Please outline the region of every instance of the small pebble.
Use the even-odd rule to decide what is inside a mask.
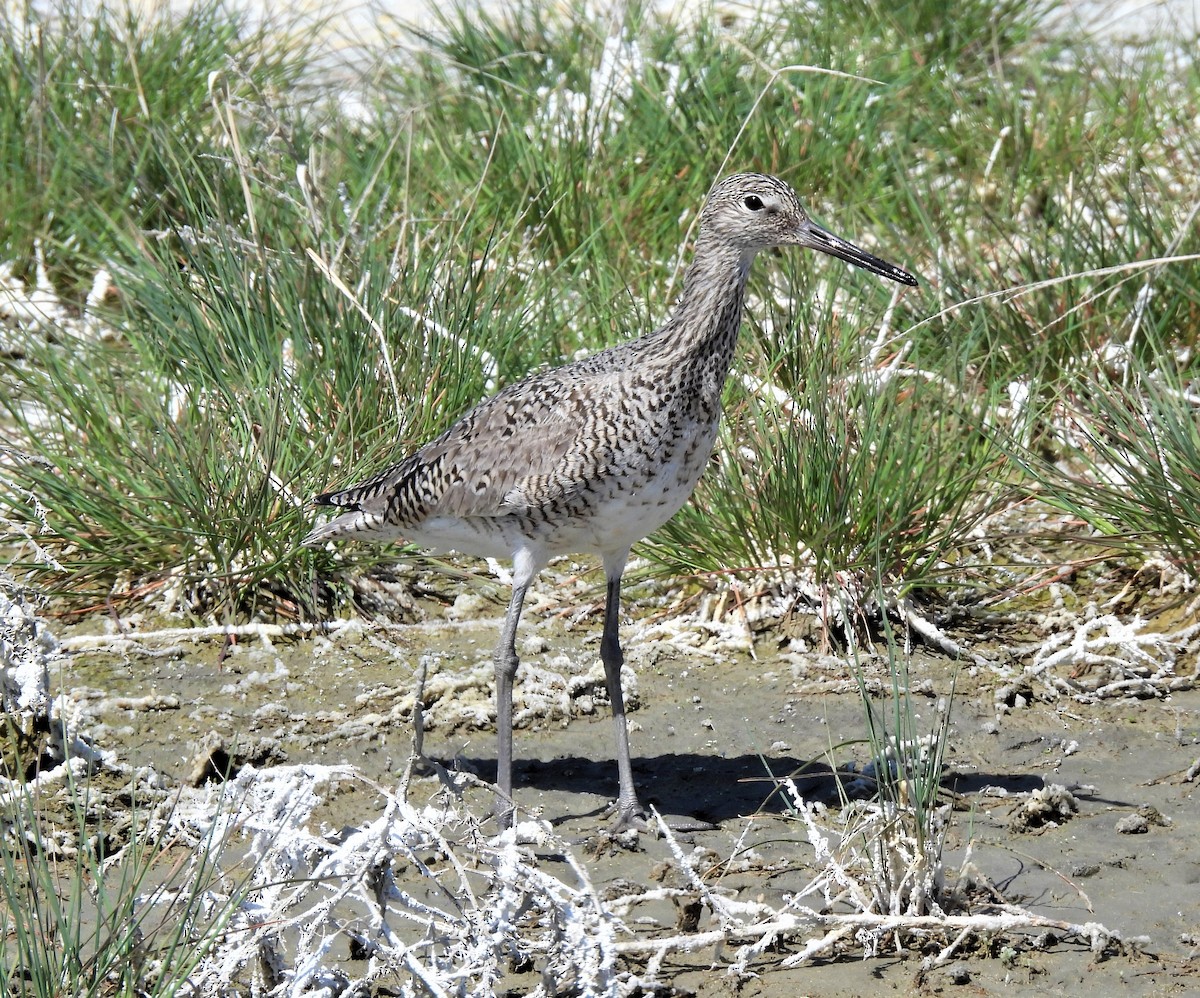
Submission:
[[[470,593],[460,593],[456,598],[453,605],[445,609],[444,614],[446,618],[454,621],[468,619],[482,614],[487,608],[487,601],[481,596]]]
[[[1149,822],[1140,814],[1135,813],[1128,814],[1119,819],[1115,827],[1116,831],[1121,834],[1143,834],[1149,831]]]
[[[1034,936],[1031,940],[1031,944],[1034,949],[1041,950],[1046,950],[1056,945],[1059,940],[1055,933],[1049,931],[1045,931]]]
[[[969,969],[962,963],[953,965],[947,969],[947,975],[951,983],[958,985],[965,985],[971,982],[971,975]]]

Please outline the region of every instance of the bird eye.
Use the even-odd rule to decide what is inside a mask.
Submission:
[[[759,211],[764,207],[763,202],[757,195],[749,195],[744,199],[744,203],[747,208],[753,211]]]

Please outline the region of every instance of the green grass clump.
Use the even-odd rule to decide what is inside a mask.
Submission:
[[[159,145],[164,139],[211,156],[226,157],[212,128],[211,92],[214,82],[230,77],[245,81],[256,93],[275,101],[295,91],[303,61],[300,52],[288,53],[281,38],[267,21],[252,29],[247,17],[220,3],[204,0],[177,14],[162,6],[154,10],[64,4],[47,11],[32,4],[8,5],[0,15],[0,205],[0,260],[28,260],[36,240],[44,245],[64,285],[87,281],[86,264],[112,252],[109,219],[153,229],[188,223],[177,178],[164,169]]]
[[[194,851],[156,836],[149,827],[163,816],[139,799],[121,801],[131,810],[118,816],[109,797],[103,804],[85,779],[70,778],[59,788],[7,781],[0,807],[4,844],[0,852],[0,931],[6,942],[0,949],[0,992],[22,996],[72,995],[80,998],[176,994],[186,983],[190,974],[221,939],[223,928],[240,897],[214,891],[221,845],[213,840],[199,843]]]
[[[331,562],[296,547],[311,519],[306,497],[378,469],[438,432],[487,393],[531,369],[653,329],[678,291],[696,211],[719,174],[754,168],[782,175],[810,202],[817,220],[921,275],[922,287],[894,304],[887,343],[873,344],[891,289],[876,281],[840,278],[842,263],[793,254],[759,260],[751,285],[759,328],[746,338],[738,369],[782,389],[781,399],[732,384],[720,463],[702,486],[703,511],[689,510],[645,548],[673,571],[800,564],[821,579],[850,570],[903,586],[940,584],[965,536],[1028,462],[1000,468],[990,433],[1013,384],[1042,412],[1135,314],[1140,327],[1131,349],[1146,364],[1151,340],[1172,352],[1198,339],[1198,237],[1185,180],[1200,172],[1200,146],[1187,109],[1200,102],[1200,74],[1160,46],[1129,60],[1047,27],[1047,3],[945,5],[928,0],[885,10],[874,4],[671,18],[633,4],[611,18],[579,5],[522,4],[502,16],[458,9],[406,46],[373,53],[357,106],[310,82],[303,49],[209,4],[177,20],[89,11],[44,18],[29,8],[0,22],[0,196],[15,207],[0,219],[0,251],[28,278],[39,245],[69,315],[99,266],[110,272],[119,298],[83,324],[58,320],[24,333],[0,363],[0,416],[12,438],[0,506],[40,547],[22,561],[44,585],[80,601],[127,597],[151,587],[192,597],[179,605],[229,615],[312,610],[312,566],[327,576]],[[345,553],[343,566],[362,567],[381,554]],[[1137,267],[1149,257],[1174,258],[1151,272]],[[95,337],[94,320],[104,319],[116,336]]]
[[[7,471],[14,488],[5,500],[16,514],[31,519],[39,504],[61,542],[56,558],[71,588],[100,595],[116,580],[143,587],[156,579],[186,593],[194,604],[241,616],[265,605],[286,608],[305,592],[304,562],[295,549],[311,517],[303,503],[318,485],[332,484],[335,463],[372,467],[437,431],[444,406],[460,410],[485,394],[489,371],[479,354],[459,344],[483,342],[472,327],[488,313],[471,288],[441,291],[454,316],[426,307],[422,314],[449,325],[437,333],[402,302],[424,303],[438,271],[392,257],[383,238],[342,244],[340,266],[359,276],[355,290],[345,286],[332,267],[336,232],[323,230],[277,190],[255,200],[257,233],[236,229],[215,192],[194,184],[186,189],[190,216],[210,221],[161,241],[128,240],[119,281],[125,301],[117,342],[80,336],[45,346],[34,365],[21,360],[9,368],[18,388],[2,400],[9,417],[38,452]],[[268,245],[260,230],[269,226],[276,234],[295,233]],[[506,324],[495,321],[492,335],[503,340]],[[196,161],[178,164],[181,176]]]
[[[955,685],[953,679],[947,696],[936,701],[919,699],[914,690],[908,660],[886,620],[884,624],[889,691],[882,705],[871,696],[865,676],[864,663],[857,648],[853,649],[854,671],[863,704],[870,760],[862,775],[875,783],[874,807],[855,807],[846,796],[844,785],[838,785],[849,814],[859,813],[846,832],[847,843],[869,860],[865,886],[873,911],[910,915],[943,914],[953,910],[960,901],[946,875],[944,852],[953,809],[941,790],[946,758],[952,743],[951,715]]]
[[[805,361],[776,372],[788,391],[735,392],[716,466],[702,480],[696,499],[655,536],[651,550],[667,567],[684,572],[802,570],[821,586],[833,584],[841,576],[875,579],[897,593],[946,584],[962,573],[954,564],[981,519],[999,500],[1006,474],[1002,452],[982,422],[994,401],[975,391],[928,380],[910,366],[871,368],[833,339],[837,333],[827,329],[800,349]]]
[[[1040,501],[1081,519],[1093,529],[1092,544],[1123,554],[1140,552],[1170,561],[1192,579],[1200,578],[1200,424],[1197,420],[1195,396],[1167,357],[1148,367],[1136,362],[1121,378],[1102,371],[1080,375],[1060,396],[1060,414],[1065,439],[1058,442],[1050,459],[1029,460],[1030,474],[1040,483]]]

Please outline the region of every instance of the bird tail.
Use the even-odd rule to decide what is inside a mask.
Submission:
[[[379,514],[367,512],[362,507],[359,487],[345,490],[323,493],[314,497],[312,505],[338,508],[342,511],[326,523],[314,527],[301,541],[301,545],[307,547],[321,546],[328,541],[378,528],[384,519]]]
[[[420,470],[422,466],[419,456],[413,456],[398,464],[386,469],[370,479],[348,488],[319,494],[312,501],[317,507],[332,507],[341,511],[325,524],[313,528],[301,543],[305,546],[319,546],[330,540],[366,533],[371,534],[375,540],[392,539],[402,536],[395,524],[389,523],[385,515],[386,497],[398,487],[397,483],[402,482]]]
[[[313,528],[301,541],[301,545],[307,547],[321,546],[328,541],[364,533],[372,533],[377,539],[385,525],[384,517],[379,514],[356,509],[352,509],[340,514],[327,522]]]

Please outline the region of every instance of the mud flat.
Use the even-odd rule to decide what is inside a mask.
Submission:
[[[1200,994],[1200,814],[1196,802],[1200,717],[1194,651],[1175,662],[1175,691],[1129,686],[1134,695],[1091,696],[1104,679],[1046,648],[1045,636],[1013,623],[952,635],[987,664],[966,664],[924,651],[911,656],[909,680],[917,710],[932,717],[954,690],[944,787],[957,798],[946,837],[945,865],[951,883],[965,870],[962,912],[1002,903],[1064,924],[1099,924],[1119,936],[1095,947],[1050,930],[1002,933],[965,942],[942,965],[923,970],[922,959],[949,943],[951,934],[931,932],[927,946],[865,956],[853,934],[814,963],[787,968],[804,938],[780,938],[731,975],[729,946],[667,953],[655,967],[656,994],[839,995],[930,993],[1068,995],[1090,988],[1104,994],[1161,996]],[[850,661],[767,629],[754,634],[734,613],[719,621],[645,614],[626,629],[636,777],[645,801],[665,814],[703,819],[715,830],[677,833],[674,843],[643,834],[633,850],[598,838],[615,785],[610,722],[601,691],[597,617],[548,589],[528,616],[518,685],[517,782],[520,807],[550,822],[554,846],[529,845],[533,862],[569,881],[564,841],[600,898],[643,892],[648,899],[622,918],[625,941],[721,930],[710,908],[650,895],[679,879],[680,855],[703,856],[706,884],[732,900],[781,905],[819,869],[808,831],[773,789],[772,777],[795,775],[803,796],[838,812],[839,794],[828,763],[863,765],[867,758],[862,700]],[[128,766],[152,766],[166,787],[203,783],[218,769],[347,765],[365,779],[328,796],[313,819],[326,829],[361,828],[379,812],[378,788],[395,788],[411,754],[416,673],[424,665],[424,752],[448,770],[494,778],[490,653],[498,605],[471,597],[416,612],[424,621],[404,627],[351,623],[328,635],[301,639],[246,635],[236,643],[161,636],[161,621],[128,619],[121,634],[88,636],[109,627],[97,618],[65,634],[71,652],[55,676],[82,731]],[[881,707],[890,692],[887,663],[878,655],[863,662],[863,677]],[[541,982],[534,968],[513,965],[496,993],[524,994]],[[486,820],[491,800],[485,785],[467,786],[457,804]],[[436,777],[413,775],[407,794],[415,802],[440,799]],[[644,973],[645,957],[632,954],[617,964]],[[1075,632],[1100,633],[1080,617]]]

